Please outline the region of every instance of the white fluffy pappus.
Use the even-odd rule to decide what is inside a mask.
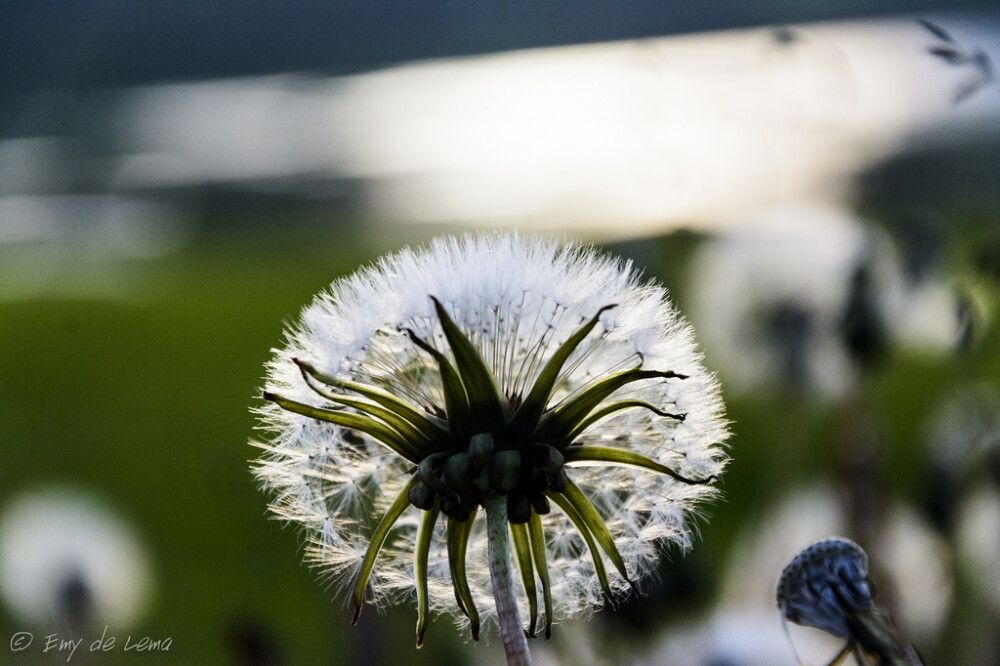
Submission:
[[[660,285],[642,281],[632,264],[604,256],[592,249],[510,234],[484,234],[436,239],[423,249],[404,249],[335,282],[306,307],[269,364],[265,391],[302,403],[321,404],[295,359],[304,359],[327,376],[384,389],[429,414],[443,414],[444,390],[438,368],[407,331],[454,361],[433,296],[479,352],[509,407],[515,410],[557,348],[598,313],[599,321],[567,359],[545,406],[548,412],[610,374],[637,367],[679,373],[675,379],[645,378],[620,387],[609,400],[643,401],[664,412],[638,408],[620,410],[592,424],[573,442],[631,450],[689,479],[717,476],[725,466],[727,429],[717,382],[703,366],[690,326],[679,316]],[[302,526],[307,543],[306,560],[339,586],[354,583],[375,525],[415,474],[415,465],[369,435],[304,416],[270,403],[258,407],[261,455],[253,471],[272,499],[270,507],[279,518]],[[653,570],[659,550],[669,545],[690,547],[692,511],[719,492],[710,484],[692,483],[635,466],[566,464],[566,474],[600,513],[633,581]],[[601,604],[603,588],[586,543],[565,513],[555,506],[541,517],[555,621],[586,614]],[[381,605],[415,595],[414,553],[423,512],[411,505],[393,526],[371,572],[369,600]],[[468,587],[485,624],[495,623],[484,513],[476,514],[466,556]],[[452,587],[445,525],[438,521],[431,540],[427,566],[429,610],[452,613],[466,626]],[[627,589],[629,583],[609,565],[610,586],[615,595]],[[522,618],[529,607],[523,595],[520,599]],[[684,418],[665,418],[666,411]]]

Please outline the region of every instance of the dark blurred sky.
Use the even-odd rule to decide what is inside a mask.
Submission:
[[[900,13],[995,7],[995,0],[955,2],[911,0],[808,2],[793,0],[703,2],[699,0],[549,0],[541,3],[536,0],[443,0],[420,2],[397,0],[322,0],[165,2],[158,0],[83,2],[76,0],[3,0],[0,4],[0,102],[0,132],[25,134],[24,110],[18,100],[37,91],[60,90],[71,94],[142,83],[298,71],[337,74],[366,70],[400,61],[562,44],[600,41],[738,27]]]

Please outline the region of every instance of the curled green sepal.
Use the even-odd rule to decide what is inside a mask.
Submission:
[[[297,358],[293,358],[308,383],[311,379],[338,389],[352,391],[396,413],[399,417],[403,418],[429,438],[437,438],[447,433],[447,422],[413,406],[389,392],[377,387],[362,383],[349,380],[341,380],[320,371],[311,364]],[[326,391],[320,394],[327,397]]]
[[[686,379],[688,376],[669,371],[645,370],[634,368],[609,375],[588,385],[581,391],[561,403],[544,414],[539,422],[535,435],[539,441],[556,442],[566,446],[568,436],[591,412],[608,398],[612,393],[626,385],[641,380],[659,378],[673,378]]]
[[[551,638],[551,628],[553,620],[552,597],[546,554],[546,546],[540,516],[532,510],[528,525],[531,550],[537,572],[542,587],[546,621],[544,634],[546,639]]]
[[[564,513],[574,525],[584,539],[591,554],[597,576],[607,601],[613,608],[616,604],[609,583],[607,573],[599,547],[586,522],[565,495],[561,493],[547,492],[546,494]]]
[[[453,435],[461,438],[471,436],[471,417],[468,396],[459,373],[445,355],[422,339],[412,329],[405,329],[412,341],[421,349],[431,355],[438,367],[441,377],[445,403],[445,409],[449,426]]]
[[[434,451],[406,439],[397,431],[385,423],[366,415],[316,407],[291,400],[269,392],[264,392],[262,397],[266,400],[273,402],[283,409],[321,421],[332,423],[347,428],[357,430],[371,436],[411,462],[416,463]]]
[[[593,462],[631,466],[667,475],[677,480],[690,485],[706,485],[718,479],[714,474],[703,480],[686,478],[675,471],[637,452],[609,447],[585,445],[568,447],[564,452],[566,465],[576,462]]]
[[[429,605],[427,572],[430,547],[436,522],[440,513],[440,499],[437,500],[431,509],[424,512],[418,531],[415,553],[414,570],[415,574],[418,610],[418,617],[416,629],[416,647],[420,648],[423,643],[423,637],[425,632]]]
[[[510,531],[514,545],[522,582],[529,605],[529,627],[526,633],[527,637],[532,638],[536,637],[537,615],[538,611],[537,604],[537,593],[533,568],[531,549],[529,541],[528,529],[525,524],[519,524],[509,523]]]
[[[317,385],[316,381],[305,375],[308,386],[319,395],[334,403],[357,410],[357,411],[382,421],[397,431],[400,435],[414,446],[434,450],[440,450],[448,446],[443,436],[434,441],[427,433],[415,427],[413,423],[394,410],[385,407],[373,401],[362,398],[334,393]]]
[[[468,582],[465,563],[467,547],[478,508],[473,506],[470,517],[462,523],[449,518],[447,524],[447,535],[449,566],[457,603],[470,622],[470,628],[473,640],[479,641],[480,620]]]
[[[600,315],[606,311],[618,306],[615,303],[600,308],[596,314],[579,328],[564,342],[558,347],[543,367],[529,393],[523,401],[514,416],[512,426],[515,432],[520,432],[536,423],[541,416],[550,397],[559,375],[565,363],[573,352],[593,329],[599,321]]]
[[[686,419],[686,414],[681,414],[666,412],[645,401],[637,400],[623,400],[595,410],[584,419],[566,436],[562,445],[567,445],[572,442],[593,425],[603,419],[618,412],[633,408],[644,408],[659,416],[682,422]]]
[[[474,414],[490,429],[501,426],[506,420],[505,410],[507,403],[503,398],[494,376],[478,351],[469,339],[457,326],[437,298],[430,296],[453,354],[468,397],[470,410]]]
[[[351,624],[357,624],[363,605],[365,591],[378,554],[388,535],[391,528],[410,504],[408,496],[410,488],[417,483],[418,479],[415,474],[409,480],[376,526],[361,564],[352,595],[352,600],[355,606],[355,612]]]
[[[434,467],[440,463],[444,462],[450,455],[446,452],[440,452],[426,457],[417,465],[417,474],[422,482],[435,491],[441,493],[446,493],[449,489],[434,471]]]
[[[584,522],[586,522],[594,537],[608,556],[621,576],[635,590],[635,585],[628,575],[624,562],[604,521],[595,507],[579,488],[572,481],[567,480],[565,491],[561,494],[572,504]]]

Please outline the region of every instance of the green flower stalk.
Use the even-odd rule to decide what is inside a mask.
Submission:
[[[274,498],[270,507],[280,517],[306,527],[307,560],[350,591],[355,623],[365,603],[416,596],[418,647],[434,612],[452,612],[477,641],[483,625],[498,623],[510,663],[530,663],[524,636],[550,635],[553,623],[613,601],[654,567],[658,550],[670,543],[690,546],[689,515],[699,501],[715,496],[713,482],[724,467],[726,430],[716,380],[704,370],[690,330],[669,304],[661,286],[640,283],[631,266],[583,249],[508,234],[437,239],[425,251],[404,250],[335,283],[308,307],[270,364],[260,415],[264,454],[254,465],[255,474]]]

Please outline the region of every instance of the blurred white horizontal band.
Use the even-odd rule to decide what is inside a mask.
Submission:
[[[376,221],[583,228],[603,238],[664,231],[679,225],[716,227],[739,212],[801,200],[843,201],[855,175],[913,142],[948,142],[963,134],[1000,132],[1000,86],[985,85],[955,104],[956,92],[984,75],[972,62],[949,61],[928,51],[942,41],[913,17],[729,32],[536,50],[404,65],[368,74],[335,79],[289,76],[157,86],[126,93],[118,124],[126,153],[113,180],[117,188],[175,187],[198,182],[277,184],[298,179],[329,188],[336,182],[358,184],[365,211]],[[1000,42],[996,22],[954,17],[938,19],[958,45],[996,61]]]

